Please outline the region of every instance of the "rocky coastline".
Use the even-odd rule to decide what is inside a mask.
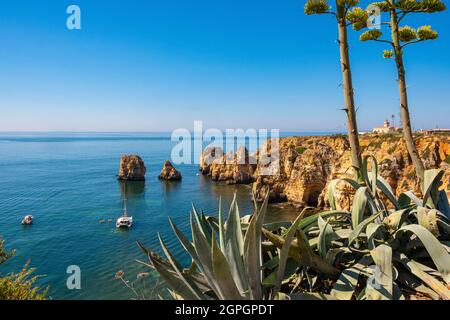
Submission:
[[[261,201],[265,193],[270,190],[269,202],[300,207],[309,206],[328,208],[326,193],[329,182],[334,179],[353,176],[349,143],[347,137],[343,135],[334,136],[292,137],[283,137],[278,140],[279,148],[280,166],[279,175],[260,175],[264,165],[261,161],[256,162],[262,150],[267,150],[270,140],[252,155],[243,147],[239,148],[236,154],[221,154],[222,150],[218,148],[208,148],[204,150],[200,160],[200,172],[215,181],[230,184],[247,184],[251,185],[257,201]],[[363,134],[360,138],[363,155],[373,155],[377,160],[381,176],[390,184],[394,192],[398,195],[403,192],[412,190],[417,194],[421,193],[412,163],[401,135],[397,134]],[[443,188],[450,196],[450,136],[443,134],[421,135],[416,138],[417,147],[427,169],[440,168],[445,171]],[[345,183],[339,183],[338,188],[338,206],[342,209],[348,209],[351,203],[353,190]],[[245,163],[239,161],[242,157],[246,159]]]

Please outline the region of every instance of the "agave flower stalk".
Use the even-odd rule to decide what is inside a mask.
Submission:
[[[332,11],[327,0],[307,0],[304,11],[307,15],[316,14],[331,14],[336,18],[338,27],[340,60],[342,75],[345,106],[347,131],[352,154],[352,165],[358,178],[360,178],[360,172],[362,165],[361,149],[359,139],[359,134],[356,116],[356,111],[354,97],[354,90],[352,80],[351,65],[350,60],[348,38],[348,29],[349,23],[345,17],[351,8],[359,3],[359,0],[336,0],[336,12]]]
[[[400,111],[403,128],[403,135],[407,148],[409,154],[414,165],[417,177],[423,190],[425,168],[414,142],[413,135],[408,98],[405,67],[403,58],[404,54],[404,48],[409,45],[438,38],[438,33],[429,26],[422,26],[416,29],[409,26],[401,26],[402,20],[408,15],[415,13],[432,13],[444,11],[446,8],[443,2],[439,0],[425,0],[421,1],[411,0],[384,0],[384,1],[372,3],[367,10],[377,7],[383,12],[389,13],[389,22],[384,22],[383,25],[388,25],[391,30],[389,39],[382,39],[383,34],[382,31],[376,29],[367,31],[360,36],[360,41],[375,41],[389,44],[390,48],[382,53],[384,58],[394,58],[396,63],[398,88],[400,99]],[[363,29],[368,25],[364,23],[369,18],[368,13],[360,8],[354,8],[348,15],[353,24],[354,29],[359,30]]]

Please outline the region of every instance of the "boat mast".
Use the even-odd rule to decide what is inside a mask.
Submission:
[[[123,216],[126,217],[127,217],[127,213],[126,200],[126,183],[124,183],[124,190],[123,205]]]

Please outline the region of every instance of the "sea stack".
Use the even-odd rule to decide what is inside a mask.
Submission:
[[[146,167],[142,159],[137,155],[122,155],[120,162],[120,169],[118,177],[119,180],[130,181],[145,181]]]
[[[180,181],[182,178],[181,173],[173,167],[173,166],[169,160],[166,160],[164,164],[160,174],[159,177],[160,180],[175,181]]]

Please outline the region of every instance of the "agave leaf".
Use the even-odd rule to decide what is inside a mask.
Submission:
[[[344,181],[351,185],[356,190],[360,188],[360,184],[354,180],[352,179],[347,178],[343,178],[341,179],[337,179],[333,180],[329,183],[327,191],[328,199],[330,206],[332,210],[337,210],[336,207],[336,202],[335,193],[337,185],[341,182]]]
[[[370,216],[360,223],[358,225],[352,232],[349,236],[348,239],[348,244],[349,246],[358,238],[361,233],[367,226],[378,218],[382,213],[381,211],[380,213],[373,215]]]
[[[449,200],[445,191],[444,190],[440,190],[439,195],[439,199],[437,205],[437,209],[441,212],[449,219],[450,219],[450,209]]]
[[[428,205],[435,209],[439,199],[439,191],[438,189],[442,183],[441,181],[444,174],[444,171],[440,169],[432,169],[430,170],[426,170],[424,176],[424,185],[423,192],[424,196],[422,206]]]
[[[225,230],[225,253],[227,260],[230,265],[233,277],[241,293],[248,291],[248,281],[244,265],[244,249],[243,245],[244,241],[242,231],[239,209],[236,198],[236,193],[234,196],[230,209]]]
[[[404,297],[403,293],[398,285],[397,285],[395,281],[393,284],[393,300],[405,300],[405,295]]]
[[[228,300],[242,300],[242,297],[233,279],[232,273],[230,267],[227,260],[218,246],[215,237],[213,233],[212,238],[212,264],[215,281],[223,299]]]
[[[392,247],[383,244],[377,247],[371,251],[371,255],[376,265],[376,269],[374,275],[370,277],[367,281],[366,292],[366,296],[367,300],[393,300],[393,287],[392,264]]]
[[[261,240],[261,230],[265,218],[269,196],[269,192],[268,192],[261,207],[255,214],[252,219],[247,230],[244,241],[244,259],[248,284],[251,298],[253,299],[260,300],[263,298],[263,294],[261,285],[263,274],[261,267],[262,263]]]
[[[349,268],[345,269],[341,274],[331,292],[332,296],[339,300],[350,300],[355,292],[358,281],[360,275],[365,272],[369,264],[373,261],[371,255],[366,255],[361,258],[358,262]]]
[[[389,184],[385,179],[380,176],[378,176],[377,181],[377,186],[382,192],[389,200],[392,203],[396,209],[396,210],[400,210],[400,205],[395,196],[391,186]]]
[[[400,261],[405,267],[409,271],[425,283],[443,299],[446,300],[450,300],[450,290],[443,284],[434,277],[423,271],[421,267],[413,260],[408,259],[405,254],[400,254],[400,257],[396,257],[396,260]]]
[[[327,242],[331,242],[334,241],[341,239],[348,239],[348,238],[353,231],[354,230],[348,229],[350,228],[347,228],[343,229],[337,229],[332,231],[334,232],[327,237]],[[320,237],[313,237],[315,238],[310,238],[308,241],[311,248],[314,248],[318,246],[319,238]]]
[[[189,254],[198,267],[202,270],[202,272],[206,274],[204,270],[200,260],[194,247],[192,244],[186,237],[178,228],[172,220],[173,219],[169,218],[169,225],[170,223],[172,229],[183,247]]]
[[[320,256],[324,259],[325,259],[329,248],[330,248],[331,244],[331,239],[332,237],[336,238],[337,236],[332,227],[329,223],[329,219],[328,221],[324,221],[322,217],[319,217],[318,221],[320,233],[319,232],[318,243],[318,251]]]
[[[419,224],[420,225],[424,227],[434,235],[434,236],[439,237],[440,233],[438,223],[439,212],[435,209],[430,209],[432,210],[422,207],[418,207],[417,210],[417,216]]]
[[[369,223],[366,228],[366,231],[368,246],[370,250],[374,249],[376,247],[375,240],[376,235],[382,230],[380,230],[382,226],[383,225],[376,223]]]
[[[440,231],[441,229],[442,233],[444,233],[448,235],[450,235],[450,224],[449,224],[446,222],[441,220],[437,220],[437,223]]]
[[[276,275],[276,279],[272,295],[275,296],[280,290],[282,281],[285,273],[286,263],[289,255],[289,251],[292,241],[293,241],[299,225],[306,211],[305,208],[296,219],[290,228],[288,229],[284,244],[283,244],[279,254],[279,264]]]
[[[235,193],[232,203],[230,207],[229,214],[226,225],[225,234],[225,246],[230,248],[228,249],[232,251],[232,256],[234,257],[238,256],[242,256],[244,251],[244,242],[240,220],[240,215]]]
[[[337,300],[334,296],[321,293],[315,293],[297,292],[299,293],[290,294],[289,296],[291,300],[307,300],[305,301],[314,300]]]
[[[196,299],[200,300],[205,298],[205,297],[200,290],[195,284],[189,277],[189,275],[183,273],[181,265],[178,262],[173,256],[168,249],[161,237],[159,233],[158,232],[158,237],[162,249],[172,267],[172,268],[176,273],[179,279],[183,281],[185,285],[192,293],[195,297]]]
[[[352,225],[353,229],[356,229],[357,227],[363,220],[367,205],[368,199],[367,187],[360,187],[356,192],[353,203],[352,212]]]
[[[279,263],[279,259],[280,257],[279,255],[275,255],[274,257],[267,261],[263,264],[262,269],[271,270],[272,270],[278,267]]]
[[[422,226],[413,224],[405,226],[399,229],[397,233],[408,231],[413,233],[420,239],[443,278],[448,285],[450,282],[450,256],[445,249],[438,240],[432,233]]]
[[[227,251],[225,249],[225,227],[223,218],[222,207],[222,199],[220,196],[219,201],[218,219],[219,237],[219,242],[221,251],[223,252]]]
[[[407,287],[414,291],[416,291],[427,296],[428,296],[434,300],[439,300],[440,296],[433,290],[423,283],[422,280],[416,277],[411,273],[406,271],[402,272],[400,272],[396,281],[396,282],[404,287]]]
[[[299,225],[299,229],[303,229],[305,231],[318,224],[318,219],[320,215],[323,219],[331,217],[337,216],[335,217],[341,216],[345,216],[350,217],[350,216],[349,212],[341,211],[329,211],[325,212],[314,214],[303,219],[302,220]]]
[[[211,241],[211,230],[205,218],[203,213],[199,214],[194,204],[192,204],[192,211],[194,216],[197,223],[198,228],[203,235],[206,239],[209,244]]]
[[[392,232],[394,232],[398,230],[401,226],[409,214],[409,209],[401,209],[403,210],[396,211],[392,213],[388,216],[383,219],[383,224],[386,228],[388,230]]]
[[[335,189],[337,185],[340,181],[340,179],[335,179],[330,182],[328,186],[327,192],[329,205],[332,210],[336,210],[336,200],[334,195],[335,193]]]
[[[320,272],[330,276],[336,276],[339,272],[337,269],[327,263],[317,255],[313,252],[304,233],[301,229],[298,229],[297,238],[297,242],[293,241],[289,249],[289,257],[293,258],[298,264],[309,266]],[[262,231],[264,236],[278,248],[281,249],[286,240],[282,237],[273,233],[263,227]]]
[[[178,296],[185,300],[196,300],[199,298],[195,295],[194,295],[190,288],[188,288],[183,280],[179,278],[179,276],[173,271],[156,259],[150,254],[149,256],[151,260],[152,265],[159,274]]]
[[[369,155],[364,157],[363,162],[363,167],[361,171],[364,178],[367,184],[367,186],[371,186],[368,190],[374,197],[376,196],[377,188],[378,166],[378,164],[376,159],[373,155]],[[372,169],[369,173],[368,169],[368,165],[370,159],[372,162]]]
[[[405,208],[411,204],[411,202],[417,206],[422,206],[422,200],[417,197],[412,191],[408,191],[400,194],[399,199],[398,201],[401,208]]]
[[[191,212],[190,220],[193,238],[193,246],[195,249],[198,260],[197,264],[201,269],[204,273],[214,292],[220,296],[219,288],[217,283],[215,280],[213,271],[212,266],[211,245],[207,241],[205,237],[196,224],[195,224],[193,215]]]

